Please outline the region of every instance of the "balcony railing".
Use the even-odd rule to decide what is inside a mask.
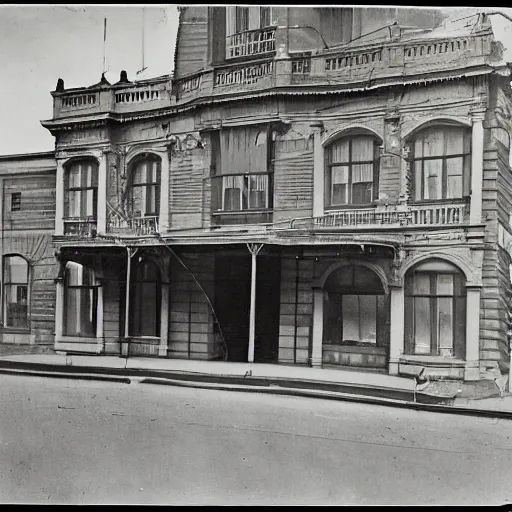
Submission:
[[[268,86],[272,84],[268,83],[268,79],[273,77],[274,73],[274,61],[270,60],[253,64],[242,64],[216,70],[214,81],[214,88],[226,86],[235,86],[240,85],[247,86],[256,84],[259,87],[263,87],[262,83]]]
[[[133,217],[125,219],[118,216],[111,216],[108,222],[108,230],[109,234],[114,234],[132,236],[142,236],[153,235],[159,232],[159,217],[155,216]]]
[[[226,39],[226,58],[230,58],[243,57],[274,52],[275,50],[275,37],[276,27],[268,27],[268,28],[246,31],[230,35]]]
[[[64,235],[69,236],[74,236],[82,238],[92,238],[96,236],[96,220],[92,218],[85,218],[69,217],[64,219]]]
[[[313,229],[346,228],[367,226],[372,227],[393,227],[431,225],[459,225],[467,222],[468,207],[464,202],[460,204],[440,205],[413,205],[400,209],[389,209],[379,210],[375,208],[352,209],[333,211],[317,217],[293,219],[289,227],[296,229]]]

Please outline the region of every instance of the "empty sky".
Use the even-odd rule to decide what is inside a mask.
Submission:
[[[52,98],[49,92],[55,89],[58,78],[63,78],[66,88],[92,85],[100,81],[103,64],[103,20],[107,17],[107,63],[110,70],[107,77],[111,83],[118,81],[120,70],[125,69],[130,80],[134,79],[136,71],[141,68],[142,56],[142,26],[143,14],[142,5],[117,6],[99,5],[10,6],[0,4],[0,97],[2,106],[0,116],[0,155],[45,151],[51,151],[54,147],[54,140],[50,133],[40,125],[40,120],[52,118]],[[147,77],[170,73],[173,67],[174,50],[178,20],[178,13],[175,5],[145,4],[145,64]]]

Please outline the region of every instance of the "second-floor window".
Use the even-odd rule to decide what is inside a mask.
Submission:
[[[68,168],[66,174],[65,217],[85,219],[84,218],[96,219],[97,204],[98,170],[96,162],[91,161],[78,161],[71,164]]]
[[[132,163],[130,170],[129,207],[134,217],[156,217],[159,215],[160,203],[161,162],[159,158],[153,155],[147,155],[138,159]]]
[[[227,212],[268,209],[272,207],[272,176],[273,147],[269,128],[265,126],[241,127],[223,130],[219,133],[213,133],[211,137],[212,161],[212,204],[214,212]]]
[[[331,207],[351,205],[368,205],[378,198],[379,156],[379,143],[376,138],[369,135],[358,135],[339,139],[330,144],[325,151],[326,166],[325,181],[325,187],[326,205]]]
[[[409,142],[411,163],[411,174],[412,196],[415,201],[430,200],[441,200],[462,198],[470,195],[471,133],[468,128],[453,126],[434,126],[421,131]]]

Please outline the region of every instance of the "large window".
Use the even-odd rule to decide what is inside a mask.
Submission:
[[[64,284],[65,289],[64,302],[64,325],[63,334],[67,336],[96,337],[97,284],[96,286],[94,274],[92,270],[78,263],[69,261],[66,265]]]
[[[340,139],[335,141],[327,147],[325,152],[326,164],[326,178],[325,185],[326,205],[333,207],[351,205],[368,205],[378,198],[379,151],[379,143],[374,137],[367,135],[360,135]]]
[[[156,337],[160,336],[160,315],[161,293],[161,280],[159,266],[151,260],[141,259],[135,266],[134,278],[132,284],[131,296],[132,312],[130,316],[130,336],[147,336]]]
[[[212,206],[214,212],[231,212],[268,209],[272,207],[272,187],[273,147],[269,127],[241,127],[225,130],[220,133],[212,133],[211,139],[212,159]]]
[[[66,173],[65,217],[83,219],[96,219],[97,205],[98,170],[96,162],[92,161],[76,161],[69,166]]]
[[[246,31],[258,29],[267,27],[271,25],[271,7],[253,7],[234,6],[230,7],[226,7],[226,33],[229,35]]]
[[[406,324],[406,334],[405,353],[410,354],[421,354],[447,356],[453,356],[463,359],[465,355],[466,297],[465,288],[465,280],[461,272],[450,264],[440,261],[432,261],[421,265],[408,273],[406,280],[406,302],[405,306]]]
[[[455,126],[434,126],[426,129],[418,133],[410,143],[413,197],[415,201],[428,200],[438,200],[462,198],[470,195],[471,133],[469,129]]]
[[[371,270],[361,266],[344,266],[331,274],[325,284],[324,327],[324,342],[330,344],[384,344],[386,335],[386,301],[382,284],[379,277]]]
[[[129,193],[130,209],[134,217],[146,217],[151,216],[156,217],[159,215],[160,203],[160,196],[161,162],[159,158],[153,155],[149,155],[138,159],[131,165],[131,171],[130,176],[131,180]]]
[[[3,273],[4,279],[4,326],[16,328],[28,328],[28,263],[23,257],[15,255],[4,257]]]

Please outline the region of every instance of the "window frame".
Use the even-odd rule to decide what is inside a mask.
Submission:
[[[467,316],[467,294],[464,274],[457,269],[449,270],[423,270],[419,268],[408,272],[405,282],[405,306],[406,328],[406,340],[404,348],[404,355],[430,357],[444,357],[458,359],[464,359],[466,351],[460,348],[466,346],[466,339],[465,324]],[[430,352],[424,352],[417,351],[416,330],[416,299],[428,299],[428,315]],[[451,299],[451,327],[452,341],[450,349],[452,353],[448,355],[441,353],[440,332],[440,314],[442,310],[440,299]],[[439,276],[448,276],[452,276],[452,293],[438,292],[438,282]],[[415,292],[414,287],[416,276],[428,276],[429,282],[429,292]],[[463,305],[463,326],[460,333],[458,325],[460,312],[457,307],[458,299]]]
[[[11,195],[11,212],[14,211],[21,211],[21,205],[22,193],[20,192],[12,192]]]
[[[375,134],[365,133],[351,133],[338,138],[330,142],[324,149],[324,193],[325,209],[329,210],[338,209],[347,209],[362,208],[372,206],[378,201],[379,197],[380,157],[380,147],[382,143]],[[357,165],[367,165],[372,164],[372,171],[371,192],[372,198],[370,202],[364,203],[353,203],[353,167]],[[347,194],[347,203],[333,204],[333,169],[338,168],[348,167]],[[353,141],[360,138],[365,138],[372,139],[373,143],[373,160],[352,161],[353,149]],[[344,162],[331,162],[331,155],[335,144],[346,140],[349,140],[349,152],[348,161]]]
[[[92,279],[94,284],[88,285],[68,285],[69,275],[69,271],[66,264],[64,268],[63,284],[64,302],[62,322],[62,333],[63,337],[74,338],[72,337],[89,338],[96,338],[98,330],[98,291],[99,285],[96,281],[96,276],[94,270],[83,264],[73,261],[71,262],[83,266],[81,267],[92,273]],[[67,290],[90,290],[93,292],[92,297],[92,334],[83,334],[80,332],[71,334],[67,332],[67,319],[69,314],[67,296]]]
[[[94,159],[76,159],[66,165],[65,174],[65,182],[64,219],[75,219],[96,221],[98,210],[98,193],[99,171],[99,165]],[[80,184],[80,186],[74,187],[69,186],[71,182],[70,177],[73,170],[78,166],[80,170],[80,182],[83,182],[82,173],[83,165],[87,165],[91,173],[91,185],[89,186]],[[80,206],[81,214],[78,216],[70,215],[71,192],[80,192]],[[86,215],[82,214],[83,205],[87,203],[87,191],[93,190],[93,210],[92,215]]]
[[[161,201],[160,203],[161,187],[162,161],[160,157],[151,153],[136,157],[130,164],[129,170],[130,180],[128,188],[128,199],[133,217],[135,211],[133,193],[136,188],[144,189],[145,199],[144,209],[141,209],[141,218],[152,217],[160,218]],[[154,188],[156,212],[148,212],[148,206],[150,199],[150,195],[147,191]],[[156,181],[147,181],[148,169],[148,164],[152,165],[156,164]],[[138,183],[134,182],[138,170],[143,164],[145,167],[145,181]]]
[[[2,285],[1,289],[2,299],[2,326],[4,330],[9,330],[26,332],[30,330],[30,303],[31,291],[30,280],[31,270],[29,260],[20,254],[14,253],[8,254],[2,256]],[[12,286],[25,287],[26,293],[26,325],[22,326],[18,326],[8,325],[7,320],[8,316],[7,311],[7,288]],[[7,281],[5,277],[6,275],[6,266],[9,259],[13,258],[20,258],[25,262],[26,268],[26,282],[22,282]]]
[[[410,148],[408,158],[411,195],[411,202],[415,204],[443,202],[459,202],[465,200],[467,201],[471,193],[472,136],[470,128],[464,125],[446,124],[432,124],[419,130],[409,139],[407,144]],[[415,158],[415,149],[417,140],[425,135],[429,131],[443,131],[443,154],[434,156]],[[433,161],[436,160],[441,160],[441,198],[431,199],[425,197],[425,161]],[[448,171],[447,160],[462,158],[462,192],[460,197],[447,198],[448,186]],[[448,129],[458,129],[462,134],[463,153],[459,153],[447,154],[447,139],[445,134]],[[420,199],[416,199],[416,168],[417,162],[421,162],[421,177],[420,175],[421,190]],[[466,144],[468,148],[467,152],[463,152]]]

